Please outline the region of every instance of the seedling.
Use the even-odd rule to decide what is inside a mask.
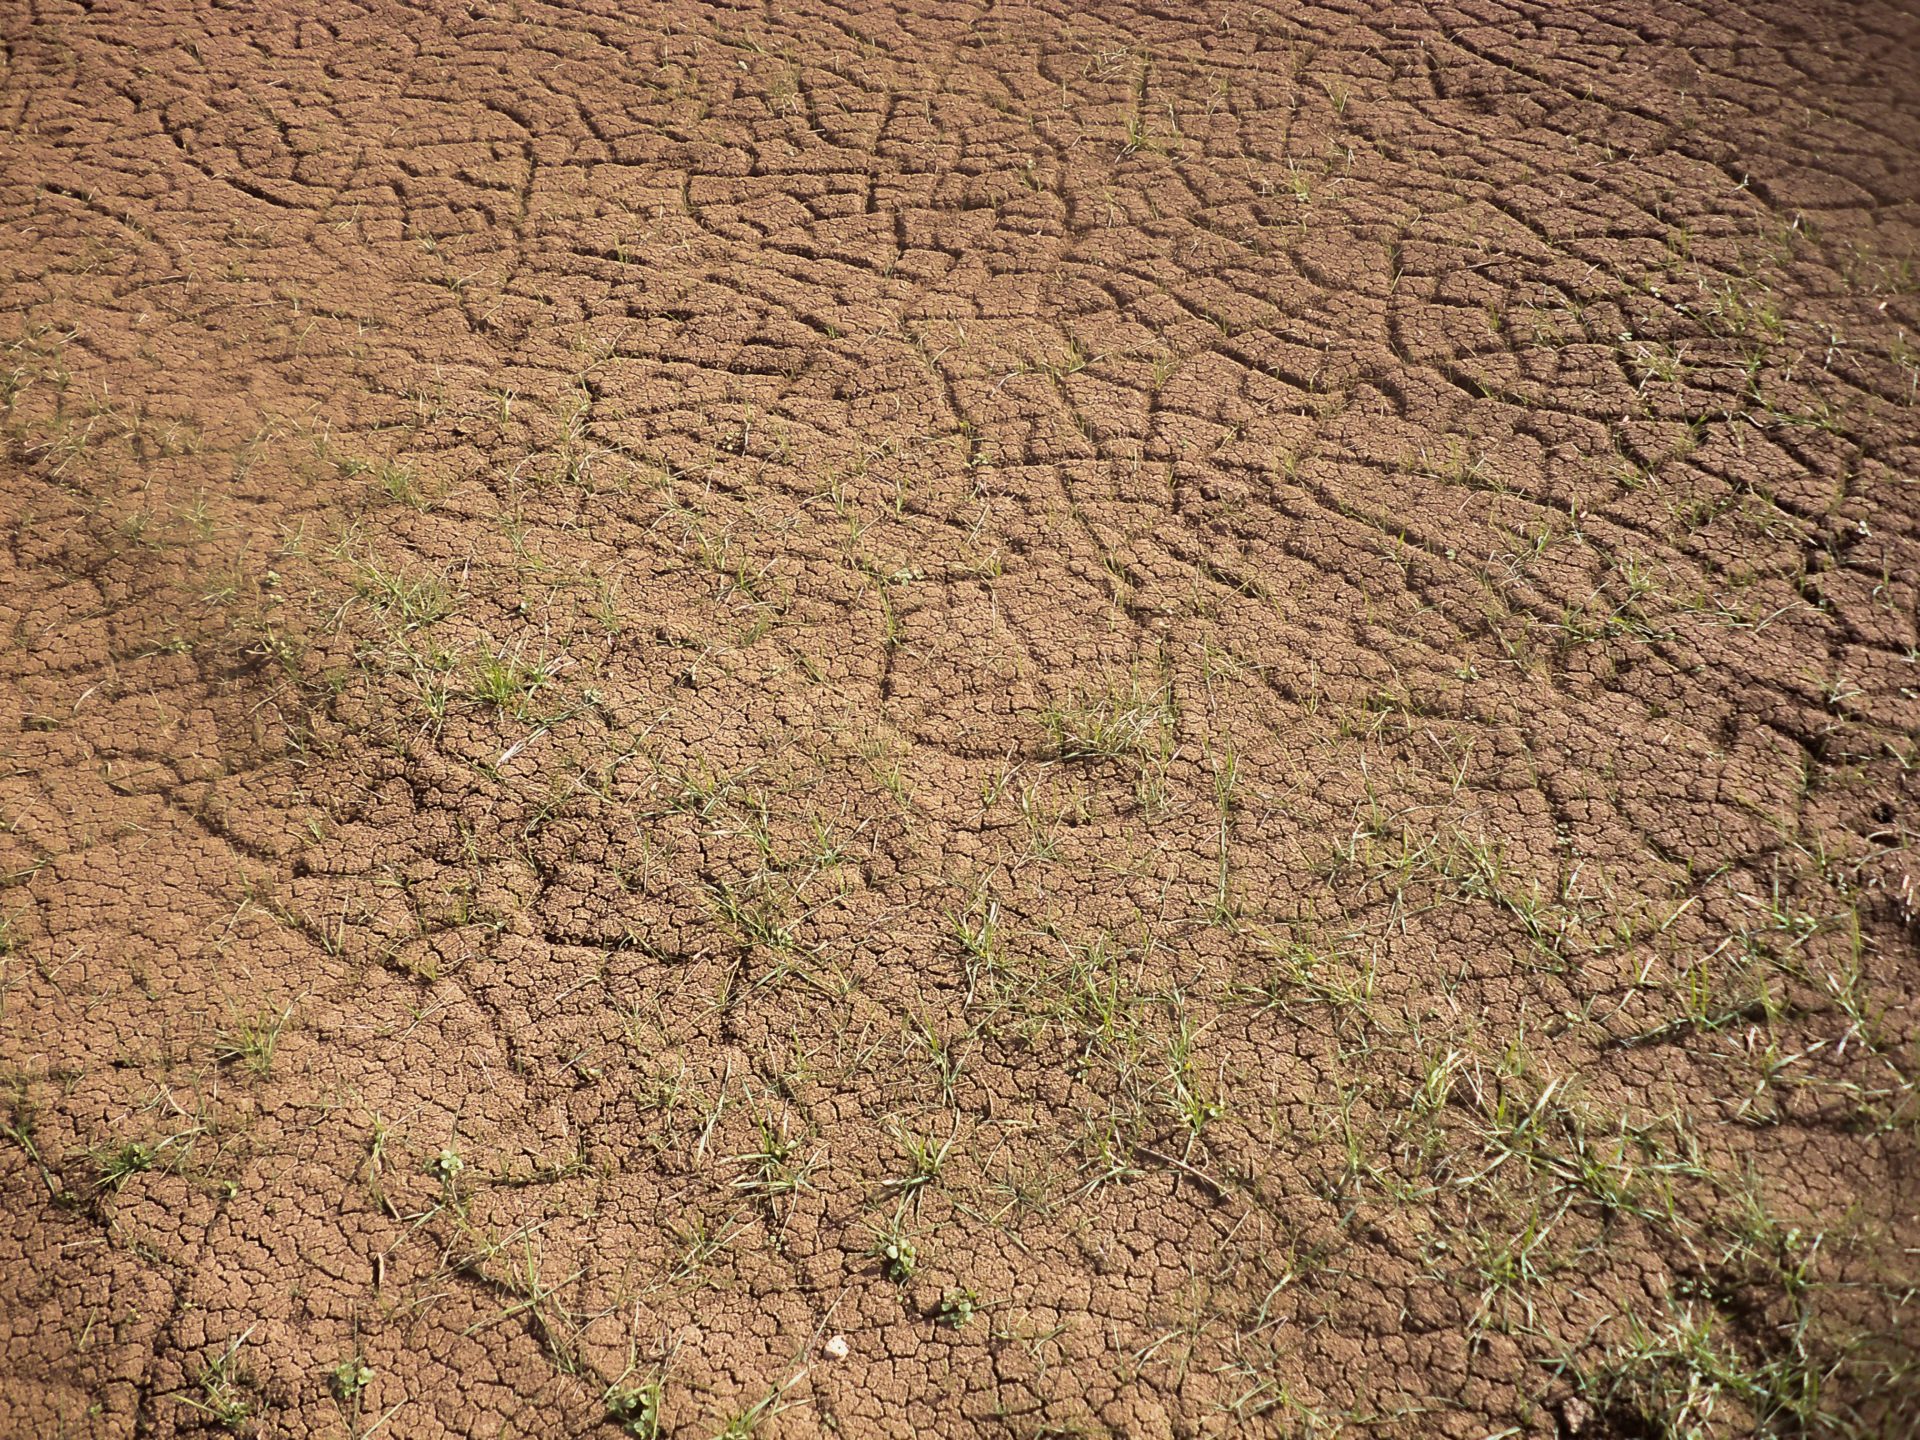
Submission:
[[[472,669],[471,676],[474,697],[499,709],[519,714],[537,691],[547,684],[551,677],[549,667],[525,661],[518,653],[502,651],[482,657]]]
[[[233,1338],[222,1351],[202,1368],[196,1381],[200,1391],[199,1396],[181,1395],[180,1402],[205,1415],[222,1428],[237,1431],[253,1412],[252,1402],[243,1390],[248,1380],[240,1364],[240,1349],[251,1334],[251,1326],[247,1331]]]
[[[230,1031],[222,1033],[216,1040],[213,1051],[217,1063],[238,1065],[256,1077],[264,1079],[268,1076],[282,1031],[292,1013],[290,1008],[277,1015],[265,1013],[243,1022]]]
[[[157,1162],[157,1147],[143,1142],[126,1142],[97,1153],[94,1159],[98,1169],[96,1191],[112,1190],[119,1192],[134,1175],[151,1170]]]
[[[358,1398],[373,1379],[373,1370],[364,1357],[356,1354],[340,1362],[332,1371],[331,1384],[335,1395],[344,1402],[351,1402]]]
[[[664,1386],[656,1380],[637,1386],[614,1385],[605,1393],[604,1402],[606,1417],[624,1433],[639,1440],[654,1440],[661,1432],[661,1405]]]
[[[800,1155],[800,1142],[788,1135],[784,1121],[777,1124],[762,1116],[755,1121],[759,1144],[753,1150],[731,1157],[731,1163],[744,1165],[748,1170],[733,1182],[735,1188],[773,1201],[788,1197],[807,1187],[809,1174],[818,1157]]]
[[[425,501],[416,476],[410,467],[399,463],[389,462],[381,467],[378,477],[381,489],[392,502],[415,508],[424,508]]]
[[[888,1192],[917,1198],[920,1191],[938,1179],[953,1143],[953,1136],[939,1141],[930,1136],[919,1137],[902,1133],[896,1136],[911,1166],[909,1174],[888,1179],[883,1185]]]
[[[941,1299],[935,1313],[935,1320],[945,1327],[956,1330],[962,1329],[973,1319],[980,1297],[970,1288],[960,1288],[946,1292]]]
[[[917,1247],[905,1229],[900,1216],[896,1214],[877,1234],[872,1254],[879,1260],[883,1275],[896,1283],[903,1284],[912,1278],[918,1266],[919,1258]]]

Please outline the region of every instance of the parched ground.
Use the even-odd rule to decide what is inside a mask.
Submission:
[[[19,0],[0,13],[0,676],[0,1433],[8,1437],[1081,1436],[1910,1437],[1920,1419],[1920,18],[1901,5],[1052,3],[241,5]]]

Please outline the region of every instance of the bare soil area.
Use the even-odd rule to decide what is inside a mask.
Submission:
[[[1908,1437],[1920,1429],[1920,17],[1901,4],[716,3],[249,5],[18,0],[0,28],[0,1436],[447,1437]]]

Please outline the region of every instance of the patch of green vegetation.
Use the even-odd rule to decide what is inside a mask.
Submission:
[[[606,1390],[604,1403],[607,1418],[624,1433],[638,1440],[655,1440],[662,1432],[661,1408],[663,1399],[663,1385],[657,1380],[634,1386],[618,1384]]]
[[[1101,695],[1056,702],[1043,709],[1039,719],[1047,736],[1049,752],[1060,759],[1136,759],[1162,754],[1170,738],[1173,721],[1171,699],[1167,690],[1145,691],[1136,682],[1123,690],[1110,690]]]
[[[935,1311],[935,1318],[938,1323],[948,1328],[958,1330],[970,1324],[980,1304],[980,1297],[973,1289],[963,1287],[949,1290],[943,1294]]]
[[[341,1361],[331,1372],[330,1383],[335,1396],[346,1403],[356,1401],[372,1381],[374,1372],[364,1357],[357,1353]]]
[[[93,1158],[96,1171],[95,1190],[120,1192],[134,1176],[154,1169],[159,1161],[158,1147],[144,1142],[130,1141],[96,1150]]]
[[[269,1076],[282,1033],[292,1014],[290,1006],[279,1014],[263,1011],[217,1036],[213,1049],[214,1060],[222,1065],[236,1065],[262,1080]]]
[[[920,1255],[918,1247],[905,1226],[903,1213],[897,1212],[877,1229],[871,1254],[879,1261],[882,1274],[896,1283],[903,1284],[913,1277],[920,1263]]]
[[[195,1381],[199,1395],[184,1394],[178,1397],[180,1402],[199,1412],[224,1429],[238,1431],[254,1414],[254,1403],[247,1392],[251,1381],[241,1363],[241,1348],[253,1332],[251,1328],[235,1337],[215,1356],[201,1367]]]

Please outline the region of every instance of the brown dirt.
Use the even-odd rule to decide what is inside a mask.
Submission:
[[[360,7],[20,3],[0,14],[0,341],[6,344],[0,688],[0,1432],[8,1436],[1049,1435],[1911,1435],[1920,1406],[1920,858],[1920,274],[1920,22],[1897,5],[1610,5],[447,5],[407,11]]]

